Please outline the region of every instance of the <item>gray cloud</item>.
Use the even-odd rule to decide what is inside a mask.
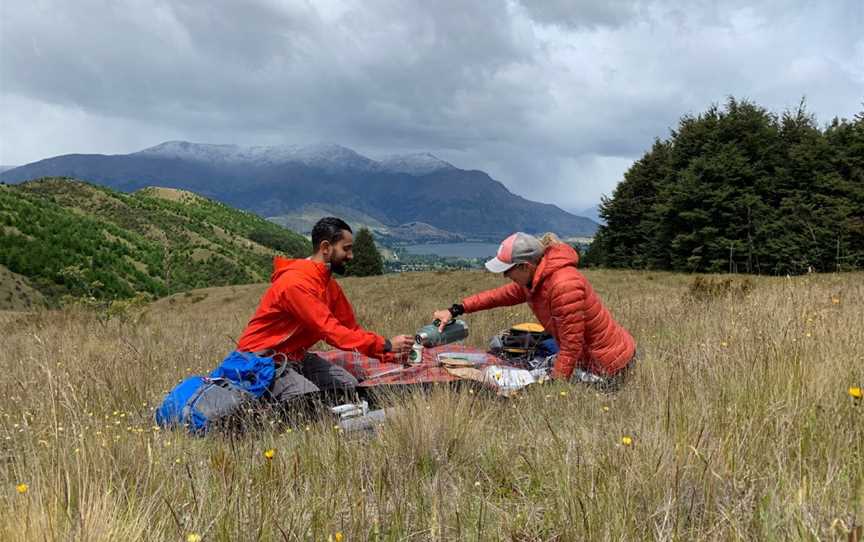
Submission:
[[[273,0],[201,2],[160,0],[123,2],[41,0],[0,4],[0,122],[6,129],[0,140],[0,163],[22,163],[65,152],[129,152],[169,139],[247,144],[302,143],[324,140],[339,142],[375,157],[401,151],[431,151],[461,167],[487,170],[517,193],[570,208],[586,207],[611,191],[625,169],[648,148],[655,137],[665,137],[683,113],[697,113],[730,95],[748,98],[777,111],[794,106],[803,95],[821,121],[860,112],[864,94],[864,7],[859,0],[818,3],[805,0],[785,2],[684,2],[619,0],[426,2],[398,0],[291,2]]]
[[[603,2],[592,0],[519,0],[521,5],[531,19],[542,24],[576,28],[593,28],[603,26],[615,27],[625,24],[638,15],[639,9],[639,2],[632,0],[607,0]]]

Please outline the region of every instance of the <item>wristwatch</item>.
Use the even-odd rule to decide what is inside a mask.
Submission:
[[[392,344],[390,340],[385,338],[385,341],[383,351],[385,353],[390,353],[392,350]]]
[[[454,303],[448,310],[453,318],[461,315],[465,313],[464,307],[462,304]]]

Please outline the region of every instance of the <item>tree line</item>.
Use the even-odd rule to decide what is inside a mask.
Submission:
[[[700,115],[684,115],[667,140],[656,140],[651,149],[628,170],[610,198],[604,198],[599,211],[606,224],[600,228],[583,261],[588,265],[696,272],[736,272],[766,274],[798,274],[810,271],[840,271],[864,268],[864,110],[851,120],[837,118],[821,128],[802,100],[796,109],[777,115],[749,101],[729,98],[723,106],[713,106]]]

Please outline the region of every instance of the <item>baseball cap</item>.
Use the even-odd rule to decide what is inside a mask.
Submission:
[[[494,273],[503,273],[518,264],[528,262],[535,262],[539,260],[544,253],[544,248],[538,239],[528,234],[521,232],[516,232],[505,239],[499,246],[496,257],[486,262],[485,265],[488,270]]]

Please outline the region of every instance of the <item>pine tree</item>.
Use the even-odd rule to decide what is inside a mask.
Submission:
[[[353,258],[347,266],[347,274],[351,276],[370,276],[383,274],[383,259],[376,246],[372,234],[369,229],[365,228],[361,228],[354,239],[353,254]]]

